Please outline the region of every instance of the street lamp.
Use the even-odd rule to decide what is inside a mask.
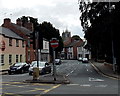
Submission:
[[[115,55],[114,48],[113,36],[113,32],[111,30],[111,38],[112,42],[111,40],[112,45],[111,43],[112,47],[112,52],[113,64],[113,70],[115,74],[116,70],[116,59]],[[112,9],[113,9],[110,4],[110,1],[112,0],[109,0],[109,12],[110,14]],[[110,19],[111,21],[111,18]]]

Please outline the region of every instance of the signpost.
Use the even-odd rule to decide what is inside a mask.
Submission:
[[[58,40],[56,38],[52,38],[52,40],[50,40],[50,44],[52,48],[57,48],[59,45]]]
[[[56,49],[59,45],[59,41],[55,38],[53,38],[50,40],[50,44],[53,49],[53,71],[54,81],[56,81],[56,72],[55,59],[55,47]]]

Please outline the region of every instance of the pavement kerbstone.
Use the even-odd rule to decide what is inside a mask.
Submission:
[[[120,79],[120,74],[115,74],[112,69],[110,64],[108,67],[108,65],[106,66],[107,65],[103,63],[93,62],[94,61],[90,62],[99,70],[96,70],[107,76],[112,77],[118,79]]]
[[[54,80],[54,77],[50,74],[51,75],[47,75],[39,78],[40,79],[35,80],[31,79],[23,81],[25,83],[41,83],[54,84],[70,84],[70,81],[63,75],[58,75],[56,76],[56,80]]]

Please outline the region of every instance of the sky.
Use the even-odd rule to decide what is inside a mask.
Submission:
[[[10,18],[12,23],[16,23],[16,19],[21,17],[24,16],[30,16],[38,19],[38,22],[41,23],[44,21],[50,22],[55,28],[60,30],[60,36],[64,30],[65,32],[66,28],[69,32],[70,31],[72,36],[75,35],[79,35],[82,39],[84,36],[84,32],[82,30],[81,23],[79,19],[80,15],[79,7],[78,2],[78,0],[0,0],[0,25],[3,24],[3,19],[6,18]]]

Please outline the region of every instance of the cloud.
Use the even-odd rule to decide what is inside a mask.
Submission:
[[[12,22],[15,22],[17,18],[24,16],[30,16],[36,18],[38,18],[39,23],[43,22],[44,21],[51,22],[56,28],[60,30],[60,34],[67,28],[69,28],[67,29],[73,33],[71,34],[78,34],[83,37],[83,35],[82,28],[80,24],[81,24],[79,18],[80,16],[78,3],[77,1],[79,0],[0,0],[0,6],[2,6],[0,12],[1,13],[0,18],[3,19],[6,17],[10,17],[12,20]],[[3,21],[0,21],[0,25],[2,22]],[[11,14],[13,15],[10,15]]]

